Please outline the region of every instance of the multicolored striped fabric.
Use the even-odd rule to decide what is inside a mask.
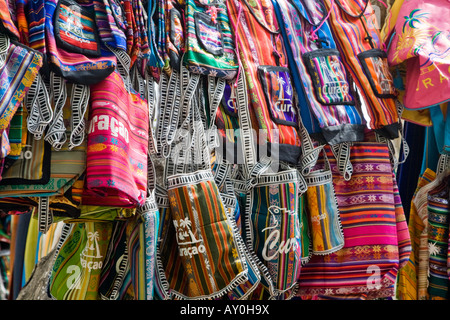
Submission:
[[[361,142],[355,143],[351,148],[350,160],[353,165],[353,174],[350,180],[346,181],[340,173],[330,147],[325,148],[330,164],[333,175],[333,182],[340,212],[340,217],[344,234],[345,245],[342,249],[328,255],[313,255],[308,263],[301,268],[298,296],[338,296],[366,294],[370,298],[391,297],[395,295],[395,283],[398,270],[408,261],[411,248],[408,230],[390,161],[388,146],[381,143]]]
[[[299,111],[293,101],[285,101],[277,100],[275,96],[268,99],[260,81],[258,69],[262,66],[281,67],[286,68],[288,63],[282,39],[272,3],[268,1],[231,0],[226,2],[231,23],[236,42],[236,47],[239,53],[238,57],[240,61],[247,85],[248,97],[251,119],[251,123],[262,143],[267,140],[268,148],[278,149],[278,154],[271,155],[289,163],[297,163],[300,152],[300,138],[297,130],[298,125],[279,123],[270,115],[277,113],[278,107],[285,116],[284,119],[299,119]],[[286,86],[292,82],[283,83],[285,92],[293,92],[293,88]],[[285,69],[286,77],[289,73],[289,69]],[[274,99],[277,103],[273,103]]]
[[[346,67],[357,86],[368,127],[389,139],[393,139],[399,137],[399,116],[395,101],[394,87],[393,80],[387,65],[387,55],[383,48],[383,44],[377,24],[375,12],[369,0],[344,1],[340,0],[323,0],[330,13],[330,26],[339,51]]]
[[[429,261],[428,292],[430,300],[447,300],[449,297],[449,278],[447,261],[449,252],[449,232],[450,210],[449,202],[450,196],[449,190],[450,170],[442,174],[446,177],[441,179],[441,183],[428,193],[428,239]]]
[[[20,35],[19,31],[16,26],[10,12],[7,1],[1,1],[0,4],[0,30],[2,34],[6,34],[7,35],[15,40],[19,40],[20,39]]]
[[[234,49],[233,37],[230,25],[226,6],[223,1],[203,1],[187,0],[185,8],[186,43],[185,48],[185,53],[183,57],[183,63],[190,72],[228,79],[232,79],[236,76],[238,69],[238,65],[236,55]]]
[[[82,222],[78,223],[74,223],[69,233],[66,237],[62,237],[63,241],[58,244],[58,251],[49,282],[49,293],[54,299],[61,300],[96,300],[99,298],[98,289],[100,277],[112,230],[112,222]]]
[[[427,221],[422,220],[414,203],[416,196],[419,190],[431,182],[436,178],[436,174],[428,168],[419,179],[416,190],[412,198],[408,224],[412,247],[412,251],[408,262],[404,267],[400,269],[397,285],[397,297],[401,300],[418,300],[420,295],[422,300],[425,299],[427,277],[425,273],[425,278],[420,277],[423,280],[425,280],[425,293],[419,293],[419,278],[421,261],[428,260],[428,252],[424,250],[428,247],[428,234]],[[423,271],[427,274],[427,269]]]
[[[350,79],[342,63],[342,59],[334,41],[328,21],[324,20],[325,9],[320,2],[304,1],[297,0],[290,2],[283,0],[277,1],[273,0],[284,41],[287,45],[287,52],[296,90],[299,98],[299,106],[303,124],[311,135],[321,133],[329,144],[335,144],[348,141],[363,141],[364,120],[360,109],[355,104],[354,91]],[[312,37],[313,32],[319,39]]]
[[[109,1],[107,0],[93,0],[95,15],[95,20],[97,27],[100,40],[109,46],[126,51],[127,48],[126,43],[126,38],[124,30],[125,27],[123,19],[123,11],[121,5],[114,0]]]
[[[312,243],[312,254],[318,255],[329,254],[341,249],[344,245],[344,237],[341,224],[339,211],[332,181],[332,174],[329,166],[329,162],[325,154],[323,158],[324,168],[317,168],[305,177],[308,188],[306,192],[306,210],[308,214]]]
[[[147,164],[149,116],[147,103],[134,91],[127,92],[122,79],[118,73],[114,72],[106,79],[98,84],[91,86],[91,104],[89,112],[89,127],[87,141],[86,189],[83,198],[83,204],[103,204],[108,196],[107,206],[134,207],[144,204],[147,192]]]
[[[262,276],[262,283],[271,297],[276,297],[282,295],[287,298],[292,297],[295,293],[300,272],[302,257],[302,236],[300,228],[300,215],[298,211],[298,205],[300,190],[298,179],[298,174],[296,170],[289,170],[273,174],[269,173],[261,174],[247,201],[246,215],[247,233],[247,247],[252,248]]]
[[[184,287],[171,288],[174,296],[183,299],[198,299],[217,298],[222,296],[247,279],[247,268],[245,258],[243,254],[244,247],[242,243],[238,241],[236,227],[228,215],[222,202],[211,171],[205,170],[192,173],[168,176],[168,194],[170,201],[171,218],[175,227],[175,231],[179,257],[178,262],[182,264],[184,271],[184,278],[177,277],[178,284]]]
[[[24,99],[29,89],[35,80],[43,63],[43,59],[40,54],[17,43],[11,42],[7,48],[4,62],[1,66],[0,73],[0,130],[6,129],[10,124],[15,113]],[[2,35],[2,42],[7,41],[6,36]]]
[[[114,71],[117,64],[117,60],[113,53],[105,49],[97,42],[97,46],[100,50],[98,56],[89,56],[84,52],[69,50],[67,46],[61,47],[57,42],[55,33],[57,33],[56,25],[54,25],[58,12],[57,8],[59,3],[55,0],[45,1],[44,11],[45,9],[45,29],[46,33],[45,40],[48,61],[52,66],[52,70],[60,76],[75,83],[89,85],[97,83],[104,79]],[[91,2],[86,6],[82,7],[93,12],[93,8]],[[94,45],[95,40],[91,38],[89,41]],[[80,4],[74,3],[73,5],[81,6]]]

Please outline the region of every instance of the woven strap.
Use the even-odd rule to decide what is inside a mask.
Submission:
[[[71,133],[69,142],[68,146],[69,150],[73,149],[75,147],[79,146],[83,143],[85,136],[85,116],[88,106],[90,95],[90,87],[86,85],[78,84],[74,83],[72,87],[71,94]]]
[[[67,92],[66,81],[61,77],[51,72],[50,77],[50,88],[52,88],[54,104],[54,112],[52,121],[49,125],[48,131],[44,139],[51,144],[52,147],[56,150],[60,150],[65,143],[67,139],[66,128],[64,124],[63,109],[65,105],[67,97]]]

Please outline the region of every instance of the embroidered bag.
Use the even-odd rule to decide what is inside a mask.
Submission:
[[[231,80],[236,76],[238,67],[232,35],[226,4],[224,0],[186,0],[186,42],[185,53],[183,57],[183,63],[190,72],[202,74]]]
[[[393,79],[388,67],[386,53],[382,48],[380,33],[377,27],[375,12],[369,0],[363,0],[351,1],[335,0],[333,6],[331,0],[324,0],[325,5],[330,12],[330,23],[336,43],[344,64],[354,81],[361,99],[362,108],[368,113],[368,127],[388,139],[396,139],[399,135],[399,117],[396,102],[397,93],[394,86]]]
[[[443,0],[434,0],[430,1],[405,1],[401,6],[397,6],[397,17],[391,24],[392,30],[386,32],[386,40],[389,65],[394,66],[401,64],[406,65],[406,74],[404,102],[405,108],[413,110],[422,109],[448,101],[450,97],[450,73],[449,69],[450,63],[450,56],[448,55],[450,26],[446,18],[450,13],[449,5]]]
[[[354,170],[350,180],[345,180],[337,167],[337,163],[329,146],[325,146],[333,176],[333,182],[340,214],[344,237],[344,247],[336,252],[326,255],[313,255],[308,263],[302,269],[300,276],[298,296],[320,295],[324,296],[365,295],[370,298],[389,297],[395,295],[395,283],[398,270],[407,263],[411,249],[411,244],[406,222],[390,160],[388,147],[384,143],[366,142],[355,142],[351,149],[351,161]]]
[[[325,8],[321,2],[302,1],[296,0],[291,2],[283,1],[273,1],[285,43],[288,44],[286,50],[289,60],[296,89],[299,99],[302,122],[310,135],[320,141],[324,140],[331,145],[349,141],[361,141],[363,137],[364,121],[356,99],[353,84],[345,68],[333,37],[327,20]],[[321,133],[323,137],[318,136]]]
[[[149,120],[147,103],[134,91],[127,92],[122,79],[117,72],[113,72],[107,79],[91,87],[91,104],[89,112],[89,121],[86,176],[86,186],[83,198],[83,204],[103,204],[107,196],[109,206],[132,207],[144,204],[147,193],[147,155],[149,142],[148,138]]]

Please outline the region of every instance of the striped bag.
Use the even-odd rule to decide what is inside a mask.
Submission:
[[[143,205],[147,196],[148,144],[149,117],[147,103],[135,92],[126,90],[123,81],[118,72],[114,72],[107,79],[91,87],[91,104],[89,112],[89,121],[86,175],[86,185],[83,197],[83,204],[95,205],[99,204],[103,205],[125,207],[135,207],[139,205]],[[107,196],[107,203],[104,202]]]
[[[79,3],[75,0],[52,0],[45,2],[45,19],[46,41],[48,61],[51,65],[51,70],[60,76],[75,83],[87,85],[95,84],[104,79],[115,70],[116,63],[116,58],[110,51],[106,51],[99,39],[95,16],[94,7],[91,1],[84,4]]]
[[[387,63],[387,55],[383,48],[374,10],[369,0],[344,1],[340,0],[324,0],[327,9],[330,13],[330,26],[339,51],[343,60],[344,65],[355,82],[364,112],[366,112],[367,126],[388,139],[394,139],[398,137],[400,127],[398,110],[396,104],[397,93]]]
[[[299,198],[306,190],[306,185],[302,185],[303,180],[299,178],[299,173],[295,168],[279,172],[271,173],[261,173],[246,198],[246,219],[247,245],[253,252],[262,276],[262,282],[270,297],[282,297],[288,299],[294,296],[297,290],[303,256],[302,251],[302,231],[300,227]]]
[[[226,3],[236,43],[236,48],[242,68],[242,72],[245,76],[251,119],[240,117],[240,122],[249,121],[255,130],[258,141],[258,145],[267,147],[269,153],[274,159],[294,164],[298,162],[300,154],[300,140],[298,128],[300,114],[294,101],[294,93],[291,81],[290,71],[287,67],[288,62],[273,5],[270,1],[259,1],[233,0]]]
[[[321,2],[314,2],[307,0],[297,0],[290,2],[282,0],[273,1],[285,43],[288,56],[297,93],[299,97],[299,107],[303,123],[310,134],[320,141],[325,141],[330,145],[351,141],[359,141],[363,140],[364,122],[356,97],[351,79],[342,63],[342,59],[334,41],[326,15],[326,10]],[[320,128],[314,127],[316,120]],[[324,137],[317,137],[321,133]]]
[[[184,283],[183,292],[172,290],[174,296],[183,299],[198,299],[217,298],[222,296],[247,279],[247,263],[243,254],[244,246],[236,235],[236,227],[226,211],[210,170],[201,170],[193,173],[168,176],[168,194],[170,201],[171,218],[174,226],[180,261],[185,271],[185,278],[176,278]]]
[[[185,52],[183,56],[183,63],[190,72],[222,78],[230,80],[236,77],[238,68],[231,29],[228,16],[227,8],[224,1],[208,0],[187,0],[185,8],[185,23],[186,39]]]
[[[351,160],[354,170],[351,180],[345,180],[339,172],[330,146],[325,146],[333,176],[333,182],[337,199],[344,236],[344,248],[328,255],[313,255],[308,263],[303,267],[300,275],[298,296],[342,297],[350,295],[356,297],[365,297],[370,299],[391,297],[395,295],[395,283],[399,268],[403,267],[408,261],[411,249],[411,243],[401,202],[391,164],[388,147],[384,144],[373,142],[357,142],[351,148]]]

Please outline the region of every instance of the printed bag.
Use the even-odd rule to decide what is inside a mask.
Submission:
[[[148,107],[146,101],[133,91],[127,92],[122,79],[116,71],[105,80],[91,87],[91,104],[89,112],[89,126],[87,142],[86,188],[83,197],[83,204],[104,204],[105,197],[108,197],[108,205],[123,207],[134,207],[144,204],[147,193],[147,168],[149,139],[148,138],[149,120]]]
[[[450,13],[450,8],[444,0],[431,0],[429,1],[406,1],[392,9],[396,17],[391,23],[391,30],[386,31],[386,37],[385,41],[388,46],[388,61],[390,66],[406,65],[405,93],[403,102],[406,108],[412,110],[424,109],[450,100],[450,55],[448,54],[450,29],[447,17]]]
[[[237,75],[238,66],[235,52],[231,27],[229,22],[228,13],[225,1],[221,0],[188,0],[186,3],[186,44],[185,53],[183,57],[183,64],[187,67],[190,72],[197,73],[231,80]]]

